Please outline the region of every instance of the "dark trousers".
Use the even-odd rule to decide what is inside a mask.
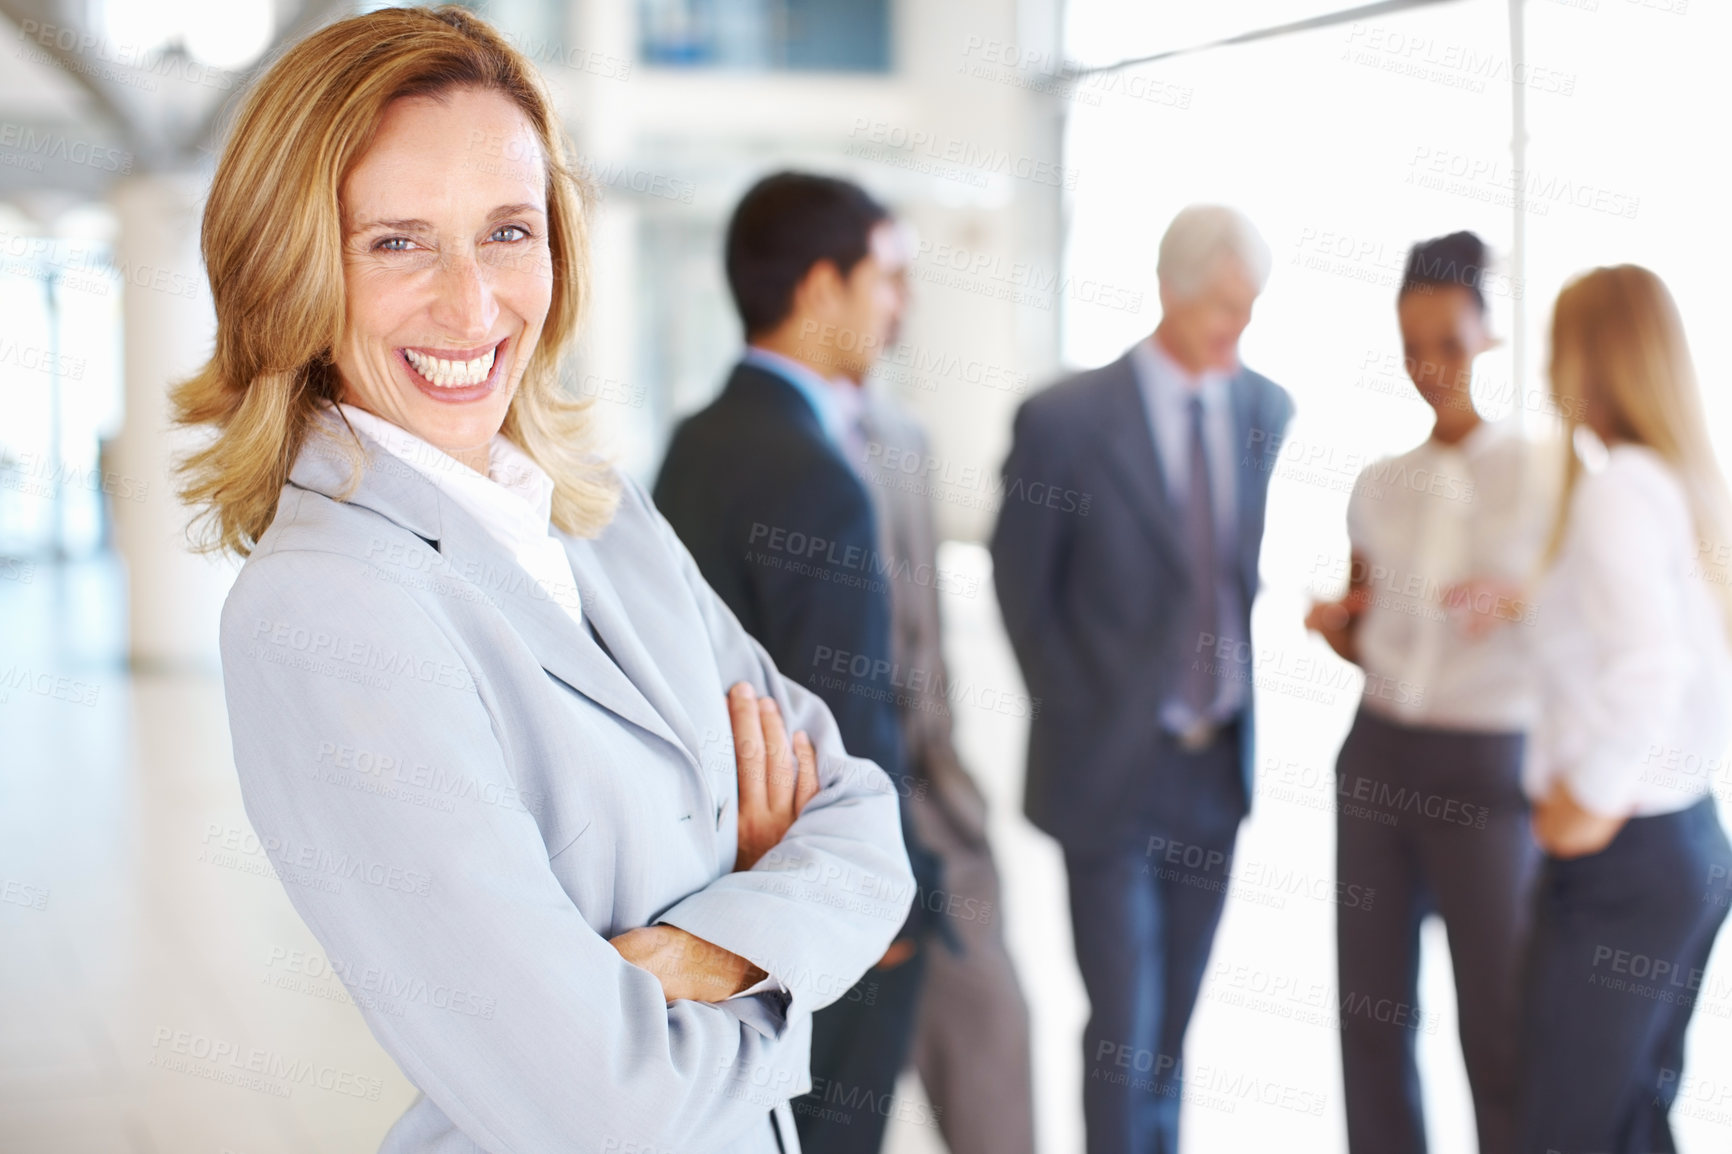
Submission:
[[[1242,783],[1238,726],[1234,724],[1204,751],[1184,752],[1168,737],[1159,738],[1147,779],[1119,813],[1102,815],[1103,836],[1098,846],[1065,846],[1075,950],[1092,1011],[1084,1033],[1084,1111],[1088,1154],[1177,1154],[1183,1043],[1227,893],[1234,841],[1247,806]]]
[[[1546,859],[1536,896],[1533,939],[1526,972],[1522,1067],[1522,1151],[1527,1154],[1651,1154],[1675,1151],[1668,1114],[1681,1079],[1685,1035],[1714,939],[1727,914],[1726,878],[1732,877],[1732,852],[1709,797],[1681,812],[1629,820],[1604,851],[1576,859]]]
[[[842,998],[814,1014],[810,1062],[813,1090],[791,1102],[802,1154],[877,1154],[892,1110],[897,1079],[909,1056],[927,949],[944,948],[927,936],[910,959],[888,970],[870,969]]]
[[[1416,1055],[1417,1036],[1428,1020],[1417,1003],[1421,923],[1431,912],[1441,915],[1447,932],[1457,994],[1460,1039],[1475,1109],[1480,1154],[1512,1154],[1516,1147],[1520,967],[1539,852],[1530,832],[1529,810],[1519,783],[1525,738],[1519,733],[1487,733],[1401,725],[1361,709],[1343,746],[1337,762],[1337,878],[1342,885],[1362,887],[1373,899],[1336,910],[1342,1060],[1349,1143],[1352,1154],[1422,1154],[1427,1149]]]

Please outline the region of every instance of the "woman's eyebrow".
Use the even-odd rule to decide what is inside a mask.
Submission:
[[[393,231],[425,233],[435,231],[431,222],[420,219],[355,220],[350,227],[351,232],[357,233],[380,228]],[[545,207],[539,204],[525,202],[496,207],[489,214],[488,219],[531,212],[545,215]]]
[[[430,232],[434,230],[430,222],[419,219],[398,219],[382,220],[358,220],[351,223],[350,232],[361,232],[379,228],[404,232]]]

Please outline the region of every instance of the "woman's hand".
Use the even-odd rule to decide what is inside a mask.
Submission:
[[[1353,636],[1355,620],[1365,608],[1369,596],[1364,589],[1353,589],[1340,600],[1328,602],[1313,602],[1304,620],[1304,628],[1319,633],[1335,652],[1346,661],[1357,663],[1357,651]]]
[[[1508,622],[1525,620],[1529,610],[1526,588],[1520,583],[1500,578],[1471,578],[1450,586],[1443,592],[1442,601],[1444,607],[1452,612],[1459,630],[1469,639],[1477,639]]]
[[[747,870],[783,837],[808,800],[819,791],[815,748],[802,730],[793,735],[792,750],[774,697],[757,698],[751,684],[739,681],[728,694],[738,774],[738,835],[735,871]]]
[[[1554,858],[1569,859],[1600,852],[1608,845],[1627,821],[1627,817],[1607,817],[1582,808],[1561,780],[1555,783],[1549,796],[1535,804],[1532,816],[1532,829],[1536,840],[1544,851]]]
[[[653,974],[661,982],[667,1003],[682,999],[707,1002],[720,1002],[748,988],[766,976],[763,970],[723,948],[671,925],[655,925],[631,930],[609,941],[626,961]]]
[[[795,732],[791,744],[774,698],[758,698],[749,682],[739,682],[728,694],[738,776],[739,812],[736,871],[747,870],[784,835],[808,800],[819,791],[815,750],[804,731]],[[609,941],[628,962],[657,976],[668,1002],[683,999],[718,1003],[764,979],[765,972],[734,953],[673,926],[658,925],[631,930]]]

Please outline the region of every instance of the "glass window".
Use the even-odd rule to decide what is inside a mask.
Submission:
[[[764,71],[888,72],[891,68],[889,0],[639,0],[640,53],[645,62],[663,66]]]

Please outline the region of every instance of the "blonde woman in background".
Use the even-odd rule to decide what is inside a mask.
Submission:
[[[1728,584],[1729,496],[1706,433],[1704,413],[1677,309],[1659,277],[1637,266],[1590,271],[1567,286],[1557,301],[1552,328],[1551,383],[1578,451],[1570,456],[1552,566],[1537,595],[1542,709],[1523,783],[1534,806],[1534,832],[1546,856],[1538,886],[1524,993],[1523,1150],[1535,1154],[1646,1154],[1674,1149],[1667,1116],[1680,1081],[1686,1030],[1716,934],[1727,914],[1723,887],[1732,856],[1709,789],[1732,734],[1732,587]],[[1583,455],[1603,457],[1597,468],[1583,469]]]

